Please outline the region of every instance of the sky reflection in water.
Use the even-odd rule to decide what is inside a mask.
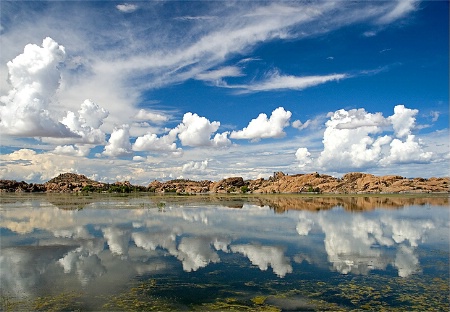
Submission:
[[[449,219],[448,198],[421,199],[345,198],[318,198],[272,197],[185,199],[162,197],[94,197],[77,199],[61,196],[41,196],[37,197],[3,197],[0,212],[1,240],[1,282],[3,293],[15,297],[33,297],[54,294],[64,291],[87,291],[92,297],[121,292],[130,281],[139,276],[175,276],[179,279],[189,280],[194,273],[209,272],[201,279],[205,284],[215,280],[215,276],[230,274],[232,278],[247,283],[246,274],[255,274],[256,270],[271,280],[301,279],[307,276],[336,274],[344,277],[377,274],[387,274],[393,277],[408,278],[414,275],[432,275],[439,271],[420,257],[431,251],[441,256],[440,261],[447,264],[443,271],[448,273],[449,235]]]

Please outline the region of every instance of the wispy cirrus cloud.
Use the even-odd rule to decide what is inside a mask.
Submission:
[[[391,3],[394,7],[379,18],[378,21],[381,24],[386,24],[391,23],[396,20],[401,18],[413,11],[417,10],[420,1],[416,0],[398,0],[394,2]]]
[[[226,66],[213,70],[207,71],[200,73],[195,76],[196,79],[206,81],[213,82],[217,82],[222,80],[222,78],[229,77],[239,77],[244,76],[240,67],[234,66]]]
[[[277,71],[266,79],[248,84],[234,85],[230,85],[226,84],[221,86],[238,90],[238,93],[245,93],[256,92],[271,91],[294,90],[301,90],[312,87],[329,82],[342,80],[351,77],[347,74],[337,74],[323,75],[305,76],[283,75]]]

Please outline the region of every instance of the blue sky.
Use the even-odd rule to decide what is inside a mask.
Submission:
[[[449,158],[448,125],[449,9],[447,1],[409,1],[235,1],[150,1],[128,2],[104,1],[35,1],[1,1],[0,105],[1,157],[0,178],[36,182],[45,181],[62,172],[77,172],[98,180],[112,181],[127,180],[137,184],[146,184],[154,179],[163,180],[179,178],[216,180],[235,175],[247,178],[267,177],[277,170],[292,174],[316,171],[337,176],[353,171],[414,177],[448,176]]]

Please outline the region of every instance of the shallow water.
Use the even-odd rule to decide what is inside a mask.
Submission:
[[[282,196],[269,195],[263,196],[137,196],[14,195],[2,194],[0,204],[1,251],[0,260],[1,303],[3,310],[83,310],[114,310],[119,311],[156,310],[319,311],[348,311],[358,309],[369,309],[394,311],[427,310],[447,311],[449,307],[449,202],[446,196],[423,197],[411,196],[332,197]]]

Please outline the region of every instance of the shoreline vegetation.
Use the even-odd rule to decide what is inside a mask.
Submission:
[[[7,193],[134,193],[143,192],[159,194],[187,195],[208,194],[318,194],[323,195],[330,194],[334,195],[341,194],[420,194],[438,193],[449,194],[450,177],[414,178],[407,178],[395,175],[377,176],[370,174],[357,172],[347,173],[341,178],[336,178],[332,176],[316,173],[288,175],[282,172],[274,172],[273,176],[266,179],[262,178],[251,180],[245,180],[241,177],[234,177],[226,178],[216,182],[207,180],[199,181],[194,181],[186,179],[176,179],[165,182],[153,181],[146,186],[132,185],[129,181],[110,183],[105,183],[92,180],[81,174],[64,173],[42,184],[36,183],[19,182],[15,180],[0,180],[0,193]]]

